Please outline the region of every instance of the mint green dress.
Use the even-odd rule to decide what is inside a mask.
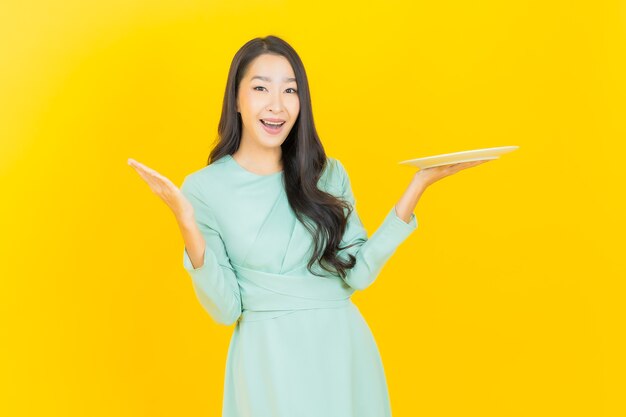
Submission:
[[[203,308],[215,322],[224,325],[236,324],[229,345],[225,371],[222,417],[386,417],[392,415],[383,364],[374,338],[367,323],[350,297],[357,290],[363,290],[370,286],[399,245],[418,227],[414,213],[408,224],[399,218],[392,207],[375,233],[369,238],[355,209],[349,220],[341,246],[356,242],[354,246],[339,253],[346,258],[348,253],[356,256],[356,264],[345,279],[327,272],[323,278],[313,275],[305,268],[313,249],[313,238],[295,216],[289,204],[283,183],[283,171],[263,176],[248,171],[228,155],[186,176],[180,189],[194,207],[196,221],[207,243],[203,265],[194,268],[185,248],[183,252],[183,266],[190,276],[196,296]],[[329,158],[318,184],[319,188],[355,204],[348,175],[338,159]],[[316,264],[315,272],[324,271]]]

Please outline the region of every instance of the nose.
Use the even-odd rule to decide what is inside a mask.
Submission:
[[[282,99],[280,94],[270,94],[269,102],[267,105],[267,109],[273,112],[274,113],[278,113],[282,111],[283,110],[283,106]]]

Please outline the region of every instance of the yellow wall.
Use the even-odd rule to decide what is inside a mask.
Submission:
[[[203,167],[216,132],[228,67],[236,50],[252,37],[274,34],[290,42],[302,57],[310,79],[315,120],[328,154],[341,160],[350,173],[361,217],[371,235],[408,183],[414,169],[396,164],[403,159],[484,147],[519,145],[519,150],[436,183],[425,192],[416,209],[419,229],[399,248],[373,286],[353,296],[377,339],[386,369],[394,416],[625,416],[624,347],[624,174],[626,87],[626,2],[613,1],[386,1],[382,2],[296,1],[29,1],[2,2],[0,17],[0,172],[1,188],[0,307],[2,315],[0,414],[10,416],[220,416],[224,364],[232,328],[215,325],[199,305],[182,264],[182,240],[172,214],[125,161],[133,157],[180,184],[185,175]]]

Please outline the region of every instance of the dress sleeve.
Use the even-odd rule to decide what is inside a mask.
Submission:
[[[400,244],[417,228],[417,220],[413,212],[408,223],[404,222],[397,214],[394,205],[388,213],[374,234],[369,238],[356,210],[356,201],[353,194],[349,177],[345,169],[339,160],[336,161],[342,194],[342,198],[350,203],[354,209],[348,218],[345,234],[342,239],[341,247],[355,243],[352,247],[340,251],[341,256],[347,258],[348,253],[356,257],[355,266],[347,271],[347,275],[344,279],[347,284],[358,290],[363,290],[372,284],[379,274],[387,261],[392,255]]]
[[[235,273],[228,256],[216,222],[210,208],[202,199],[196,187],[187,175],[181,187],[181,192],[190,202],[194,209],[195,220],[206,243],[204,255],[204,261],[202,265],[194,268],[185,246],[183,253],[183,266],[191,277],[195,293],[202,306],[217,324],[230,325],[235,323],[241,314],[242,308],[240,290]]]

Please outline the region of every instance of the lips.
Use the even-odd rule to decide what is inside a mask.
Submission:
[[[276,135],[282,132],[283,126],[286,123],[284,122],[279,125],[274,126],[267,124],[262,120],[260,120],[260,122],[263,128],[268,134],[272,135]]]
[[[286,123],[284,120],[278,119],[260,119],[260,120],[265,126],[272,127],[279,127]]]

